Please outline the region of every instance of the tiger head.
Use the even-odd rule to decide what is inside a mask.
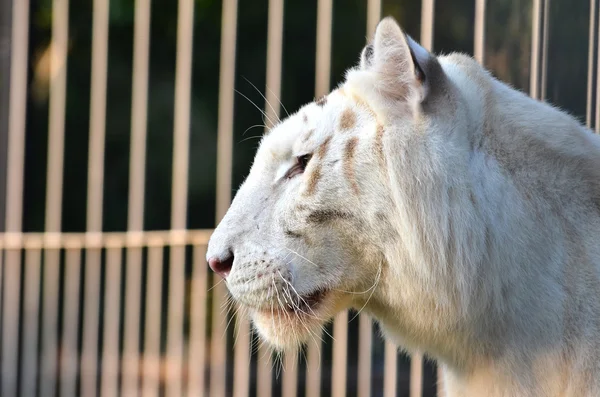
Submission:
[[[447,185],[453,185],[458,196],[468,153],[469,112],[453,80],[448,77],[446,69],[460,76],[459,67],[451,64],[451,58],[437,58],[406,35],[392,18],[386,18],[378,24],[373,41],[362,50],[359,64],[347,72],[345,81],[329,94],[303,107],[271,129],[262,139],[249,174],[237,193],[229,209],[210,239],[207,256],[211,268],[225,278],[228,289],[235,302],[248,311],[259,334],[275,348],[293,348],[306,341],[338,312],[349,308],[364,309],[378,318],[390,314],[384,308],[392,304],[397,312],[412,300],[434,307],[444,307],[445,298],[428,294],[432,288],[447,291],[448,302],[456,300],[453,289],[438,282],[440,269],[434,269],[430,258],[445,255],[444,248],[436,252],[436,236],[428,236],[428,228],[441,221],[438,210],[448,204]],[[421,322],[419,313],[398,313],[408,325],[411,317]]]

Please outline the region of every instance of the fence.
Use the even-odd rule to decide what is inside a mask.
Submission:
[[[356,376],[353,392],[362,397],[381,392],[386,396],[397,395],[399,357],[393,344],[385,343],[383,373],[372,364],[373,328],[370,318],[360,315],[358,331],[357,367],[348,367],[348,312],[334,319],[331,363],[326,363],[317,344],[309,344],[305,360],[289,355],[282,359],[285,369],[274,387],[277,368],[264,346],[254,353],[249,349],[254,342],[246,319],[227,315],[225,286],[207,272],[205,249],[211,230],[186,230],[190,99],[194,0],[179,0],[175,91],[174,146],[171,231],[145,231],[143,227],[149,49],[150,0],[135,0],[128,229],[121,233],[102,232],[109,0],[93,0],[92,72],[87,210],[87,233],[61,233],[65,106],[69,0],[53,0],[48,135],[48,163],[45,232],[22,233],[25,134],[27,91],[29,0],[3,0],[0,10],[2,25],[0,45],[2,80],[0,106],[0,170],[6,170],[6,181],[0,180],[5,232],[0,234],[2,311],[1,374],[1,396],[82,396],[180,395],[240,396],[281,394],[285,396],[330,394],[339,397],[347,394],[349,378]],[[234,84],[235,77],[237,0],[223,0],[219,93],[217,179],[217,220],[224,215],[231,198]],[[267,120],[278,116],[281,84],[284,0],[269,0],[266,78]],[[530,94],[537,99],[546,97],[549,0],[533,0]],[[315,97],[330,91],[332,0],[318,0]],[[591,124],[596,80],[597,0],[590,0],[587,123]],[[474,56],[484,62],[486,0],[475,0]],[[434,0],[422,0],[420,43],[427,48],[433,47]],[[410,366],[410,397],[423,395],[423,358],[415,355]],[[366,1],[367,34],[372,34],[381,15],[381,0]],[[225,319],[236,322],[237,338],[233,346]],[[600,100],[596,100],[595,119],[600,119]]]

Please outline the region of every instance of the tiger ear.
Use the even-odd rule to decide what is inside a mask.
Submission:
[[[373,41],[364,48],[361,54],[360,69],[374,72],[376,85],[380,92],[391,98],[421,102],[425,100],[430,90],[430,75],[441,69],[435,57],[402,31],[396,21],[391,17],[386,17],[378,24]]]

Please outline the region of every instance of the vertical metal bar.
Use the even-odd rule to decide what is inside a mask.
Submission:
[[[445,397],[446,395],[444,388],[444,378],[443,373],[444,375],[444,370],[442,364],[438,362],[437,365],[437,396],[441,397]]]
[[[545,100],[547,96],[547,75],[548,59],[549,37],[550,9],[550,0],[544,0],[543,20],[542,33],[542,48],[541,65],[540,92],[540,99]]]
[[[64,143],[64,135],[66,108],[67,58],[68,41],[69,5],[68,0],[54,0],[52,11],[52,38],[50,50],[51,59],[50,70],[51,74],[50,83],[48,156],[47,177],[47,185],[45,228],[50,239],[52,233],[59,233],[61,228]],[[53,396],[56,382],[57,355],[57,332],[59,267],[60,253],[58,249],[49,249],[44,251],[44,260],[43,279],[44,286],[41,351],[42,357],[42,368],[40,376],[40,390],[44,390],[48,396]]]
[[[7,167],[5,222],[6,232],[20,233],[22,226],[22,209],[26,110],[27,88],[29,17],[29,0],[12,1],[12,13],[10,83],[8,125]],[[6,397],[16,395],[17,387],[17,368],[15,364],[18,359],[20,284],[21,271],[20,260],[21,251],[17,249],[9,249],[4,252],[4,260],[2,313],[3,317],[2,337],[1,394]]]
[[[309,343],[308,345],[306,361],[306,397],[319,396],[321,395],[321,339],[319,334],[319,337],[315,337],[314,343]]]
[[[596,98],[595,121],[595,129],[596,133],[600,132],[600,78],[598,78],[600,75],[600,57],[599,55],[596,60]],[[596,8],[598,24],[598,28],[596,33],[597,35],[597,39],[600,39],[600,6]],[[600,55],[600,49],[597,53]],[[600,43],[600,40],[597,41]]]
[[[475,7],[475,14],[474,37],[474,57],[480,64],[484,65],[485,45],[485,16],[486,0],[476,0]]]
[[[435,5],[434,7],[435,0],[422,0],[421,21],[420,44],[429,51],[433,51],[434,24],[434,13]]]
[[[589,26],[588,49],[588,68],[587,85],[586,108],[586,126],[591,129],[592,126],[592,113],[593,89],[594,71],[595,49],[596,27],[596,4],[598,0],[590,0],[590,19]]]
[[[102,357],[101,390],[100,394],[103,397],[118,396],[119,354],[119,323],[121,298],[120,293],[121,285],[122,247],[109,247],[107,252],[105,283],[106,287],[105,293],[104,312],[103,356]]]
[[[330,90],[331,44],[332,38],[331,27],[332,29],[332,0],[319,0],[317,8],[316,58],[315,98],[327,94]],[[321,377],[320,349],[321,351],[320,337],[316,337],[315,343],[309,343],[307,350],[306,389],[306,397],[316,397],[320,396]]]
[[[216,213],[217,223],[224,216],[231,202],[231,185],[233,125],[233,116],[235,71],[237,16],[238,0],[224,0],[223,4],[221,28],[221,43],[218,122],[217,171]]]
[[[109,0],[94,0],[93,4],[91,72],[92,77],[91,90],[89,131],[90,129],[89,146],[87,209],[87,232],[102,232],[104,170],[106,99],[109,21]]]
[[[146,303],[145,312],[146,314],[144,327],[145,333],[144,341],[143,370],[143,374],[142,397],[153,397],[158,396],[159,390],[160,366],[160,339],[161,293],[161,287],[163,271],[163,246],[156,247],[154,246],[148,249],[148,266],[146,286]]]
[[[43,285],[42,322],[41,347],[41,355],[42,367],[40,375],[40,390],[44,390],[47,396],[53,396],[55,391],[57,367],[58,341],[58,321],[59,274],[60,258],[60,250],[55,248],[44,250]]]
[[[371,318],[364,314],[359,315],[359,335],[358,358],[357,390],[358,397],[370,397],[371,377],[371,361],[372,339],[372,322]]]
[[[190,326],[189,341],[188,364],[188,374],[187,394],[189,397],[205,395],[205,381],[204,377],[206,350],[206,332],[207,310],[206,304],[207,300],[207,288],[208,284],[207,275],[207,265],[205,260],[206,252],[206,246],[195,246],[193,250],[193,257],[192,280],[190,304]]]
[[[12,17],[10,82],[8,128],[6,199],[5,218],[5,228],[7,232],[20,232],[22,223],[22,208],[24,161],[25,131],[27,91],[27,78],[29,27],[29,0],[13,1]],[[6,261],[6,267],[10,262],[12,267],[14,262]],[[3,369],[2,375],[6,374]]]
[[[316,67],[315,96],[318,97],[324,95],[330,91],[330,74],[332,31],[332,0],[319,0],[317,11],[317,26]]]
[[[297,391],[298,379],[297,375],[298,363],[298,356],[296,352],[290,351],[285,354],[284,359],[284,369],[282,381],[282,396],[291,397],[297,397]]]
[[[381,0],[368,0],[367,7],[367,37],[369,41],[372,38],[375,32],[377,25],[381,18]]]
[[[194,4],[194,0],[179,0],[175,86],[175,106],[172,185],[171,229],[176,230],[186,229],[187,205],[187,197],[190,121],[190,105],[192,74],[192,57]],[[171,246],[169,265],[170,272],[169,283],[167,346],[167,357],[169,364],[166,369],[167,384],[165,393],[169,397],[181,397],[182,380],[184,295],[185,283],[184,279],[185,259],[185,246]]]
[[[148,87],[150,30],[150,17],[151,13],[150,0],[135,0],[132,90],[131,131],[129,180],[128,215],[129,245],[133,245],[136,234],[143,230],[145,177]],[[142,249],[138,247],[129,247],[126,251],[126,273],[124,329],[121,392],[122,396],[138,395],[140,309],[142,268]]]
[[[531,50],[530,73],[530,96],[535,99],[539,99],[539,75],[540,53],[540,32],[542,7],[541,0],[533,0],[532,13],[532,39]]]
[[[371,361],[372,339],[372,319],[364,313],[359,316],[359,335],[357,383],[357,397],[370,397],[371,391]],[[381,0],[369,0],[367,12],[367,37],[370,41],[374,35],[377,25],[381,17]]]
[[[78,367],[78,353],[79,303],[81,265],[81,249],[78,247],[71,247],[66,250],[66,254],[64,296],[65,296],[63,310],[64,314],[63,321],[62,348],[63,354],[60,367],[61,381],[60,393],[61,397],[71,397],[76,395],[76,386]]]
[[[25,297],[23,311],[23,334],[21,370],[21,386],[20,395],[24,397],[35,397],[36,393],[36,388],[37,362],[39,307],[39,299],[41,272],[41,251],[37,248],[26,250],[25,256],[24,277],[24,295]]]
[[[433,51],[434,28],[435,24],[434,20],[435,14],[435,0],[423,0],[421,14],[421,24],[420,41],[421,45],[429,51]],[[395,394],[396,390],[396,377],[397,347],[386,341],[385,352],[385,371],[384,392],[386,396]],[[477,0],[476,9],[476,39],[480,39],[479,43],[476,41],[476,51],[478,51],[479,61],[483,62],[483,56],[485,5],[484,1]],[[422,368],[422,361],[420,357],[414,357],[411,366],[411,372],[410,387],[411,397],[420,396],[422,388],[422,371],[417,371],[413,372],[413,368],[417,368],[420,363]],[[478,27],[477,22],[480,22]]]
[[[411,358],[410,377],[410,397],[422,397],[423,381],[423,358],[422,354],[413,354]]]
[[[82,338],[81,369],[81,395],[93,397],[96,396],[97,388],[98,344],[99,308],[100,279],[101,275],[101,249],[97,248],[89,248],[86,252],[84,288],[84,306],[82,322],[83,333]]]
[[[108,40],[108,20],[109,4],[107,0],[95,0],[93,7],[92,58],[92,77],[90,111],[90,126],[87,205],[87,229],[89,246],[96,246],[98,235],[102,230],[102,207],[103,197],[104,163],[106,91]],[[84,294],[85,308],[83,318],[83,336],[81,386],[83,395],[92,397],[96,395],[97,387],[99,305],[100,285],[101,250],[95,247],[87,250],[85,275]]]
[[[227,310],[224,305],[226,301],[226,293],[225,285],[219,277],[214,275],[211,290],[213,295],[212,302],[211,346],[210,361],[210,396],[225,397],[226,393],[226,381],[227,337],[226,333],[227,315]]]
[[[344,311],[336,316],[334,323],[333,334],[333,350],[332,373],[332,396],[337,397],[344,397],[346,394],[347,357],[348,337],[348,311]]]
[[[275,120],[280,118],[280,107],[282,60],[283,26],[284,22],[284,0],[269,0],[268,23],[267,50],[266,85],[266,98],[265,109],[266,115],[266,129],[272,128]],[[269,349],[261,346],[258,352],[257,375],[257,391],[258,395],[268,397],[272,396],[272,358]],[[289,383],[289,375],[283,379],[285,384]],[[240,324],[240,328],[249,328],[247,324]],[[247,340],[252,336],[249,331]]]
[[[7,189],[6,183],[7,161],[8,129],[8,120],[10,97],[10,87],[11,39],[12,0],[4,0],[0,2],[0,171],[0,202],[0,232],[5,232],[5,226],[6,195]],[[0,275],[0,295],[2,286]],[[0,274],[2,268],[0,265]]]
[[[21,251],[18,249],[10,249],[5,252],[4,287],[3,306],[2,310],[3,318],[2,341],[2,396],[17,396],[17,381],[18,367],[14,364],[18,362],[19,327],[20,319],[19,310],[20,300],[21,266],[20,259]]]
[[[250,361],[250,331],[248,318],[244,316],[236,314],[235,340],[234,347],[234,377],[235,381],[233,385],[233,397],[246,397],[249,395]]]
[[[216,223],[220,221],[226,212],[231,202],[232,166],[233,116],[235,73],[235,64],[238,0],[224,0],[222,9],[219,96],[217,159]],[[226,292],[224,284],[214,276],[212,292],[213,296],[211,343],[210,394],[215,397],[224,397],[226,392],[226,354],[227,338],[225,332],[225,322],[220,320],[221,306],[225,300]]]
[[[257,391],[256,395],[263,397],[272,397],[272,360],[271,351],[267,345],[261,343],[258,349],[257,378]]]
[[[397,359],[397,348],[394,344],[389,341],[385,341],[384,362],[384,397],[396,397],[396,387],[397,379],[396,381]]]
[[[269,0],[268,21],[267,54],[266,81],[266,101],[265,108],[267,128],[271,128],[276,121],[279,120],[280,110],[280,102],[279,98],[281,90],[282,50],[284,13],[284,0]]]

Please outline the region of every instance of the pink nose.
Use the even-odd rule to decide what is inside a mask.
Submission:
[[[232,254],[229,254],[222,259],[222,260],[216,257],[210,258],[208,261],[209,266],[213,271],[221,276],[221,277],[226,278],[229,274],[233,265],[234,257]]]

